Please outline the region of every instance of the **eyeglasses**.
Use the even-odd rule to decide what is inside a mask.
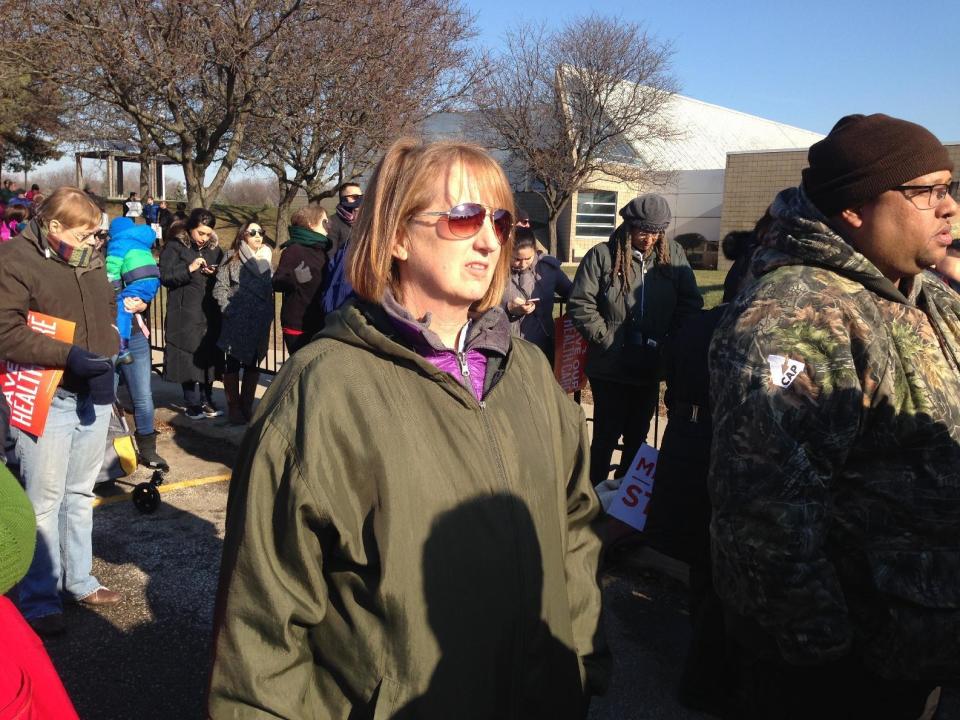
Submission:
[[[84,234],[73,233],[75,239],[79,245],[88,243],[92,241],[101,240],[101,233],[106,233],[102,229],[98,229]],[[106,236],[104,235],[104,240]]]
[[[246,232],[247,235],[252,237],[259,236],[263,236],[265,232],[261,229],[248,229]]]
[[[479,232],[487,215],[489,209],[495,233],[501,245],[509,240],[514,223],[511,213],[505,210],[492,208],[478,203],[462,203],[446,211],[426,211],[417,213],[413,215],[445,216],[451,233],[458,238],[464,239],[472,237]]]
[[[345,200],[349,202],[353,202],[357,200],[362,198],[364,196],[361,194],[351,194],[349,195],[342,195],[341,198],[342,201]]]
[[[898,186],[892,189],[899,191],[916,207],[921,210],[935,209],[948,195],[954,199],[958,200],[958,187],[960,183],[954,181],[948,184],[922,185],[906,185]],[[915,202],[919,198],[921,202]]]

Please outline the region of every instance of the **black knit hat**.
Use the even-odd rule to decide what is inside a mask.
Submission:
[[[660,195],[651,193],[637,197],[621,209],[618,214],[632,227],[647,232],[662,232],[668,227],[672,216],[670,208],[666,200]]]
[[[841,118],[826,137],[809,148],[808,166],[802,173],[802,185],[807,197],[828,218],[844,209],[858,207],[883,193],[922,175],[943,170],[953,171],[954,166],[945,147],[931,132],[919,125],[883,114],[855,114]]]

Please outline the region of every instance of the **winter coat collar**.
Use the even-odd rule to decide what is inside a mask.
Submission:
[[[499,307],[494,307],[484,313],[471,317],[463,350],[485,350],[505,357],[510,347],[510,324],[505,312]],[[382,307],[393,324],[406,341],[415,347],[420,346],[436,352],[450,350],[429,327],[431,316],[428,312],[422,322],[413,317],[410,312],[395,299],[389,288],[383,298]]]

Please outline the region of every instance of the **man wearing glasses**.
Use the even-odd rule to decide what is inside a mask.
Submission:
[[[738,648],[735,718],[919,718],[934,687],[955,685],[960,677],[960,298],[927,270],[945,257],[958,210],[952,162],[945,148],[926,128],[877,113],[843,117],[825,139],[811,146],[801,186],[781,191],[769,209],[773,220],[752,263],[753,279],[732,304],[716,331],[710,352],[714,430],[710,488],[714,511],[711,529],[716,585],[725,605],[728,632]]]

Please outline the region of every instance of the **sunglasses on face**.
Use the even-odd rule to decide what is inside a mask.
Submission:
[[[446,211],[426,211],[417,213],[413,216],[425,215],[429,216],[446,217],[451,234],[458,238],[466,239],[474,236],[479,232],[489,210],[497,239],[501,245],[508,241],[514,224],[512,216],[508,210],[492,208],[478,203],[462,203]]]
[[[247,235],[251,237],[261,236],[265,235],[262,229],[248,229],[246,232]]]

